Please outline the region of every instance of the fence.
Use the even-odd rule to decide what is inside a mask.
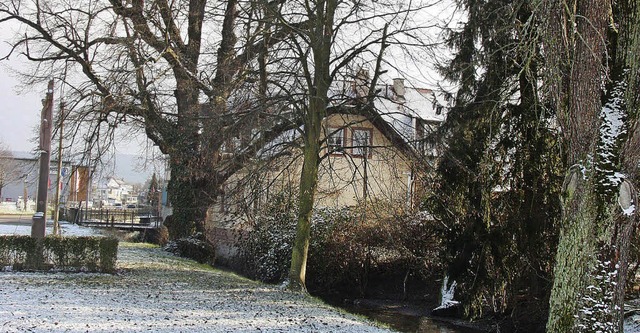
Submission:
[[[158,228],[162,223],[162,219],[151,211],[142,209],[108,209],[103,208],[99,209],[70,209],[69,214],[70,220],[81,225],[88,225],[98,227],[135,228]]]

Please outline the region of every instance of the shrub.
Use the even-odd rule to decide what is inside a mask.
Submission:
[[[270,202],[252,222],[248,227],[248,232],[241,233],[237,238],[238,252],[234,260],[233,266],[237,267],[245,275],[251,278],[270,283],[281,282],[287,277],[295,233],[296,216],[294,202],[287,196],[283,194],[275,196]]]
[[[323,209],[314,211],[307,271],[307,286],[310,291],[323,294],[335,292],[362,295],[381,289],[405,294],[413,280],[415,286],[426,285],[425,280],[440,270],[435,230],[427,216],[398,216],[374,217],[356,209]],[[237,242],[238,252],[233,264],[245,275],[265,282],[276,283],[285,280],[288,274],[295,229],[296,216],[293,203],[282,198],[272,201],[253,222],[250,229]]]
[[[153,229],[147,229],[142,232],[139,232],[136,236],[135,241],[155,244],[160,246],[164,246],[168,244],[169,240],[169,235],[167,227],[163,225],[161,227]]]
[[[0,265],[3,269],[20,270],[52,270],[71,271],[114,272],[117,256],[118,240],[114,238],[96,237],[46,237],[42,239],[38,239],[27,236],[0,236]]]
[[[213,264],[215,260],[215,250],[202,233],[196,233],[194,235],[169,242],[164,248],[167,251],[179,256],[195,260],[200,263]]]
[[[358,210],[344,211],[326,210],[317,213],[315,219],[309,257],[308,278],[308,289],[323,293],[337,292],[362,296],[376,292],[381,292],[388,296],[395,294],[401,297],[407,297],[408,289],[427,288],[427,281],[440,271],[441,265],[438,260],[438,244],[430,220],[421,215],[387,216],[368,217]]]

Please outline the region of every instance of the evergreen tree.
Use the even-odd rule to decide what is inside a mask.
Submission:
[[[540,323],[544,320],[554,247],[557,241],[555,224],[560,214],[558,199],[561,167],[555,134],[551,124],[554,114],[542,104],[537,87],[539,76],[539,48],[533,43],[536,23],[529,0],[514,1],[498,0],[481,1],[461,0],[457,2],[466,11],[468,19],[460,30],[450,32],[448,42],[455,53],[451,61],[441,69],[446,78],[458,84],[454,105],[438,135],[445,140],[445,148],[437,169],[438,178],[433,193],[425,201],[426,207],[446,227],[443,234],[445,244],[444,257],[450,282],[456,281],[458,288],[456,296],[462,303],[468,316],[480,316],[486,310],[504,314],[510,313],[516,321],[520,309],[527,311],[526,320]],[[520,299],[526,299],[535,303],[521,307]]]
[[[158,195],[160,188],[159,190],[158,181],[155,172],[154,172],[151,179],[150,184],[149,182],[148,194],[147,196],[149,204],[153,210],[157,209],[159,205],[159,195]]]

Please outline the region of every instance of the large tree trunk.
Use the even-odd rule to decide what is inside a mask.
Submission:
[[[573,332],[576,325],[576,314],[588,281],[591,269],[595,263],[593,256],[595,253],[596,241],[593,236],[596,232],[595,227],[596,210],[591,193],[593,193],[593,183],[585,179],[581,166],[577,166],[568,173],[565,182],[565,194],[566,198],[563,204],[564,211],[554,273],[554,280],[550,302],[550,313],[547,328],[547,332]]]
[[[622,332],[624,291],[630,246],[630,241],[636,226],[636,219],[629,209],[622,210],[623,205],[616,202],[605,203],[606,214],[598,214],[599,200],[595,174],[584,175],[579,165],[570,171],[565,181],[566,188],[564,206],[564,214],[554,273],[554,280],[550,303],[550,313],[546,332]],[[628,181],[624,181],[616,200],[637,202],[635,191]]]
[[[319,163],[321,119],[320,112],[321,105],[315,105],[308,111],[314,113],[309,118],[313,118],[313,122],[305,127],[307,137],[305,141],[303,166],[300,179],[299,196],[299,203],[295,241],[293,246],[290,271],[289,276],[290,289],[297,291],[306,291],[306,270],[308,251],[310,239],[311,224],[315,194],[318,180],[318,167]]]
[[[208,178],[199,177],[189,167],[178,160],[172,158],[170,162],[172,175],[168,185],[168,196],[173,208],[172,219],[166,225],[171,239],[177,239],[187,237],[197,232],[204,232],[206,219],[207,210],[215,201],[215,197],[219,184],[211,184]]]
[[[562,79],[552,78],[565,145],[569,149],[568,162],[575,165],[569,170],[564,183],[563,214],[547,328],[548,332],[622,332],[624,291],[631,235],[637,223],[635,208],[637,200],[632,184],[637,161],[628,163],[624,147],[629,140],[626,134],[628,128],[637,122],[637,113],[628,111],[629,105],[638,105],[633,100],[635,93],[630,94],[628,82],[637,82],[636,73],[627,74],[628,54],[633,54],[637,43],[618,42],[618,31],[606,28],[609,19],[615,20],[613,13],[633,17],[637,8],[612,11],[607,1],[578,1],[575,12],[558,19],[553,8],[563,1],[554,2],[547,7],[550,19],[549,30],[543,33],[548,51],[548,65],[552,68],[570,70]],[[622,20],[618,27],[624,40],[628,30],[637,29],[634,20]],[[601,101],[602,69],[607,68],[608,80],[605,102]],[[609,37],[609,58],[604,57],[604,36]],[[620,8],[633,3],[623,1]],[[613,122],[606,119],[616,117]]]

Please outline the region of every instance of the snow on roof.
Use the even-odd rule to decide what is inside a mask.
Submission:
[[[10,153],[14,159],[23,160],[36,160],[39,158],[36,154],[35,152],[15,151],[11,151]],[[8,157],[6,156],[0,156],[3,157]]]
[[[39,160],[40,156],[35,152],[14,151],[10,151],[10,155],[0,155],[0,158],[11,159],[21,161],[27,161],[36,162]],[[50,163],[53,164],[57,163],[57,156],[50,156]],[[67,165],[73,163],[69,160],[63,158],[62,163]]]
[[[398,96],[394,91],[391,85],[379,86],[381,98],[377,100],[376,106],[383,115],[388,114],[404,114],[414,118],[418,118],[429,121],[440,122],[444,121],[446,117],[446,110],[442,98],[437,98],[436,94],[431,89],[421,88],[405,87],[405,91],[403,97]]]
[[[286,150],[290,147],[290,143],[293,142],[300,137],[302,126],[297,129],[291,129],[284,132],[271,141],[264,147],[259,151],[258,155],[266,157],[272,157]]]
[[[379,85],[375,88],[378,90],[378,97],[375,102],[375,106],[381,115],[403,114],[415,118],[419,118],[427,121],[440,122],[444,121],[446,117],[447,104],[445,100],[444,95],[435,93],[432,89],[411,87],[405,87],[402,79],[396,79],[400,84],[404,90],[403,97],[398,96],[394,90],[394,84],[389,84]],[[352,83],[343,81],[339,81],[330,87],[329,96],[333,105],[340,105],[351,101],[358,96],[358,87]]]
[[[384,85],[379,87],[380,93],[375,105],[382,118],[397,132],[402,136],[405,141],[410,141],[415,139],[416,132],[414,119],[418,119],[429,122],[441,123],[445,120],[447,108],[444,105],[443,98],[438,98],[432,89],[408,87],[401,86],[399,89],[404,90],[402,96],[396,93],[393,85]]]
[[[414,118],[430,122],[441,123],[446,119],[447,107],[443,95],[436,94],[433,90],[425,88],[405,87],[403,80],[394,80],[402,84],[398,89],[404,88],[403,96],[399,96],[394,90],[394,85],[378,85],[377,97],[374,102],[377,115],[372,117],[380,116],[381,122],[371,119],[374,124],[382,125],[387,124],[400,136],[400,140],[408,143],[416,139]],[[331,102],[331,106],[344,108],[357,107],[353,102],[358,96],[358,87],[351,82],[339,81],[330,87],[329,95]],[[301,128],[286,131],[259,152],[267,156],[271,156],[288,148],[288,144],[300,136]],[[386,135],[390,135],[389,131],[378,128]],[[391,142],[400,142],[391,138]]]

